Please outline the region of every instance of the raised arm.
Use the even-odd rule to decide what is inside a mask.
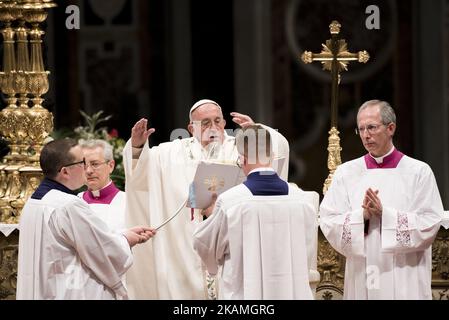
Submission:
[[[153,128],[147,129],[148,124],[148,120],[144,118],[140,120],[133,126],[131,133],[131,139],[132,147],[135,148],[142,148],[149,138],[155,131],[155,129]]]
[[[131,138],[127,143],[123,151],[123,161],[125,173],[125,177],[127,184],[129,183],[133,185],[133,189],[140,190],[147,190],[147,179],[148,167],[147,163],[149,160],[149,152],[143,152],[145,148],[148,148],[148,138],[155,132],[154,128],[147,129],[148,124],[148,120],[143,118],[134,125],[131,131]]]

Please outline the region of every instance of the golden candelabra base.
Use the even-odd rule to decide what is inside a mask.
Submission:
[[[327,150],[328,150],[328,163],[329,175],[324,184],[323,189],[323,194],[325,194],[329,188],[332,181],[333,175],[338,167],[341,163],[341,153],[342,149],[340,146],[340,142],[339,131],[333,126],[329,132],[329,142]]]

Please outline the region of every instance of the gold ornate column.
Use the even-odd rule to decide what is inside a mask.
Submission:
[[[8,141],[11,150],[0,165],[0,224],[13,225],[18,223],[21,211],[26,201],[32,194],[42,179],[42,173],[39,164],[39,157],[44,141],[53,129],[53,115],[42,106],[44,100],[41,96],[48,92],[49,87],[48,78],[49,72],[45,70],[42,55],[42,38],[44,34],[39,25],[47,19],[47,10],[57,5],[51,0],[16,0],[16,1],[0,1],[0,21],[2,25],[1,33],[3,37],[3,58],[0,75],[0,89],[6,96],[6,107],[0,113],[0,135]],[[16,232],[11,236],[6,238],[0,233],[0,299],[5,299],[15,295],[15,279],[17,260],[17,251],[18,233]]]

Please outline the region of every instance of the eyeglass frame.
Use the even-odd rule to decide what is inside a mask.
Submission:
[[[239,154],[236,160],[235,164],[241,169],[242,169],[245,161],[245,159],[244,155],[240,154]]]
[[[385,124],[386,123],[382,123],[378,124],[370,124],[364,128],[361,129],[357,127],[355,129],[355,134],[361,136],[361,131],[363,134],[366,130],[369,134],[372,134],[376,132],[379,127],[383,126],[387,126],[391,123]]]
[[[95,171],[99,169],[101,165],[107,164],[112,160],[106,160],[103,162],[95,163],[96,168],[92,163],[86,163],[85,165],[85,169],[88,169],[90,167]]]
[[[240,155],[236,160],[236,164],[241,170],[242,166],[242,163],[240,159]]]
[[[210,119],[200,120],[191,121],[192,126],[193,125],[197,125],[199,124],[203,130],[210,128],[211,128],[213,123],[218,126],[224,121],[224,118],[220,117],[216,117],[212,122]],[[219,119],[219,121],[217,124],[217,119]]]
[[[83,156],[83,160],[77,162],[71,163],[61,166],[61,168],[57,171],[60,172],[61,172],[62,169],[65,168],[76,165],[81,164],[83,164],[84,167],[86,167],[86,162],[84,157]]]

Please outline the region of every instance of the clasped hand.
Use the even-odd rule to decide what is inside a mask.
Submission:
[[[379,218],[382,214],[383,209],[382,204],[379,197],[378,196],[379,191],[378,190],[374,191],[370,188],[369,187],[367,191],[366,191],[362,206],[363,210],[363,215],[365,220],[369,220],[372,216],[379,216]]]

